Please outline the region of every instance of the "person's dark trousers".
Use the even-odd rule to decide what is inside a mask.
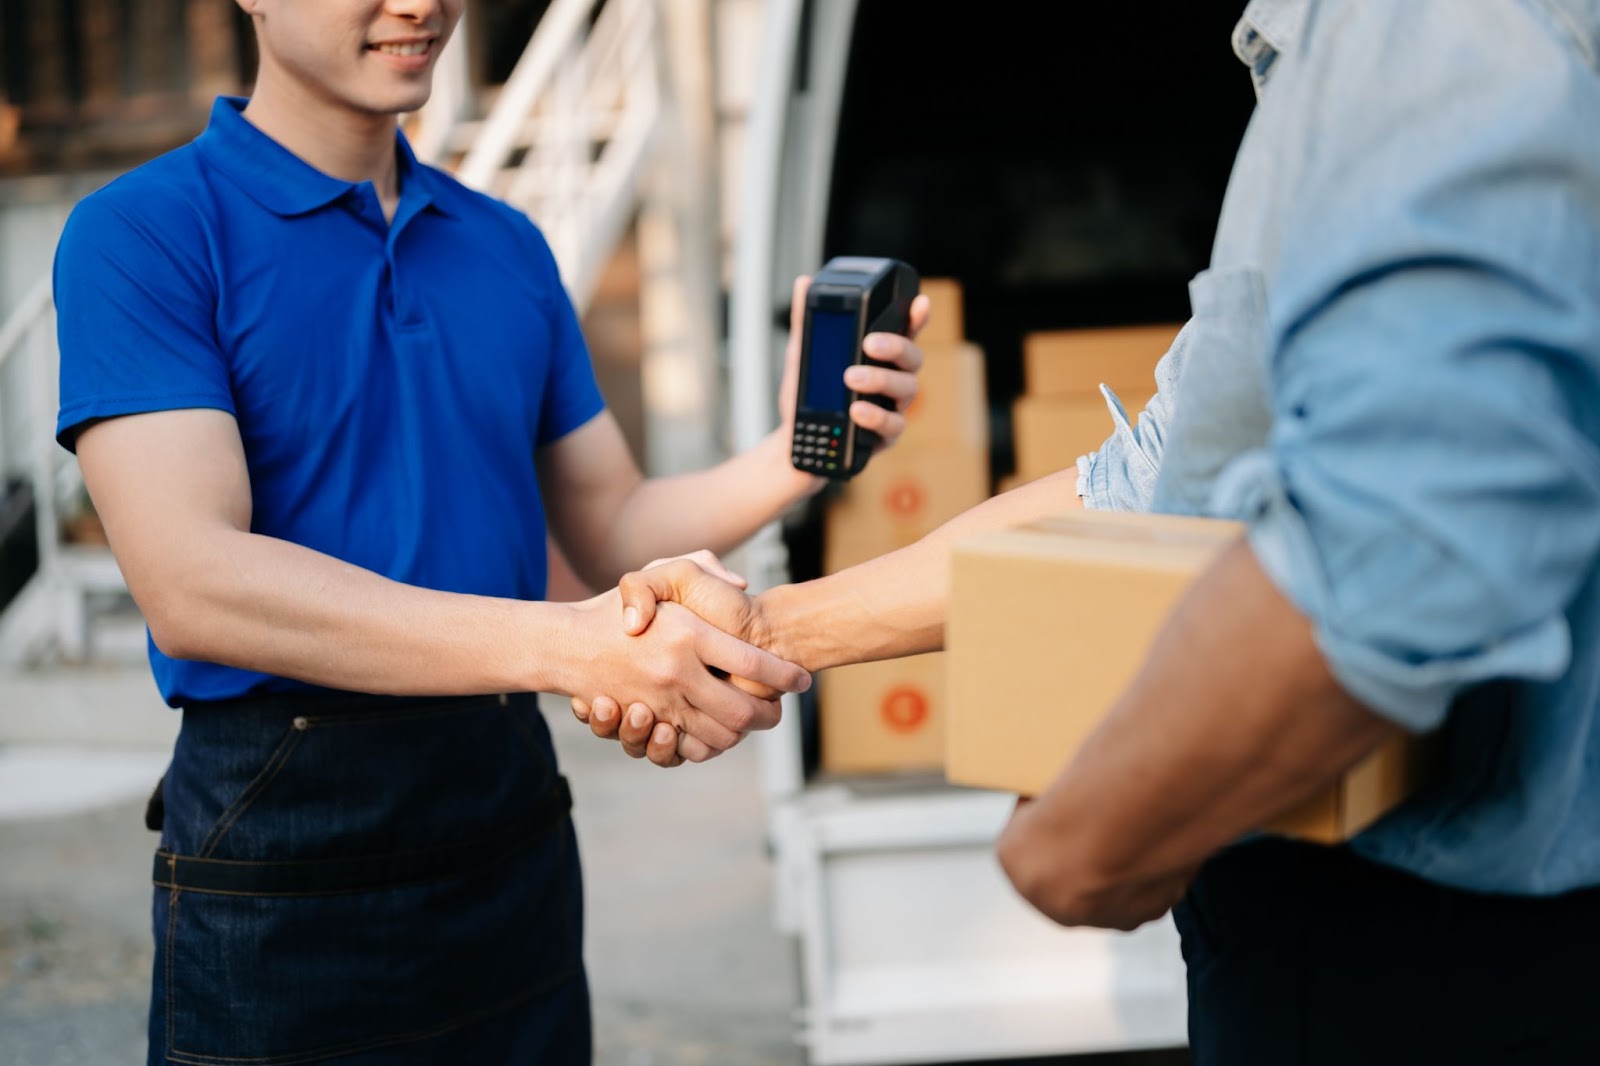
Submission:
[[[582,888],[566,783],[558,772],[548,731],[532,695],[454,699],[399,699],[341,694],[287,694],[188,707],[162,791],[160,847],[153,866],[155,953],[148,1062],[165,1066],[588,1066],[591,1060],[590,1006],[582,959]]]
[[[1227,850],[1205,864],[1184,901],[1174,911],[1188,968],[1189,1030],[1193,1066],[1553,1066],[1600,1064],[1600,888],[1551,898],[1489,896],[1445,888],[1359,858],[1351,850],[1262,838]]]

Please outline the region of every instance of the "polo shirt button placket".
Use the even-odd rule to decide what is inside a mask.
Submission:
[[[414,303],[403,290],[400,270],[392,248],[386,252],[384,271],[386,287],[388,291],[388,310],[393,325],[402,331],[415,331],[423,324],[417,315]]]
[[[407,286],[408,279],[402,272],[397,246],[404,234],[398,230],[391,233],[387,244],[385,264],[386,278],[390,293],[390,309],[394,325],[402,331],[414,334],[425,332],[427,324],[421,304]],[[417,343],[422,343],[420,336]]]

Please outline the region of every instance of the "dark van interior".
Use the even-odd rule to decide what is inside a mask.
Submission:
[[[1044,329],[1181,321],[1188,316],[1187,281],[1205,267],[1226,180],[1254,101],[1247,72],[1230,51],[1230,33],[1244,6],[1239,0],[1173,0],[1141,5],[998,2],[946,7],[910,0],[863,0],[858,10],[838,133],[823,257],[854,253],[903,257],[927,277],[955,277],[964,285],[966,334],[986,350],[995,475],[1010,471],[1008,406],[1021,387],[1020,339],[1025,332]]]

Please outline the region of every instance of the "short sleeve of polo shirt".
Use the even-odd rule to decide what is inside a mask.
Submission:
[[[554,442],[590,421],[604,409],[605,403],[596,379],[592,362],[575,309],[562,282],[553,253],[535,225],[522,215],[522,221],[532,237],[538,270],[543,278],[546,309],[551,321],[551,349],[548,373],[540,415],[536,446],[541,447]]]
[[[190,206],[159,196],[120,195],[117,183],[83,200],[71,213],[57,250],[53,275],[61,362],[57,440],[74,451],[78,431],[89,421],[122,415],[183,408],[212,408],[234,413],[228,366],[215,334],[216,291],[201,220]]]

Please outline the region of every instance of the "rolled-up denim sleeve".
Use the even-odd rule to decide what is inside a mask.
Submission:
[[[1114,428],[1110,437],[1095,451],[1078,459],[1077,493],[1087,508],[1101,510],[1148,511],[1153,499],[1181,371],[1188,346],[1190,328],[1187,324],[1155,367],[1156,392],[1143,409],[1131,418],[1118,397],[1102,384]]]
[[[1461,689],[1490,678],[1549,680],[1562,676],[1573,654],[1565,612],[1595,572],[1600,551],[1600,107],[1600,79],[1534,4],[1473,4],[1468,19],[1455,0],[1417,0],[1412,4],[1324,4],[1300,73],[1310,156],[1276,270],[1269,313],[1269,378],[1274,427],[1267,448],[1236,458],[1216,485],[1215,508],[1249,517],[1252,548],[1268,575],[1311,621],[1320,648],[1339,683],[1373,710],[1414,731],[1436,727]]]

